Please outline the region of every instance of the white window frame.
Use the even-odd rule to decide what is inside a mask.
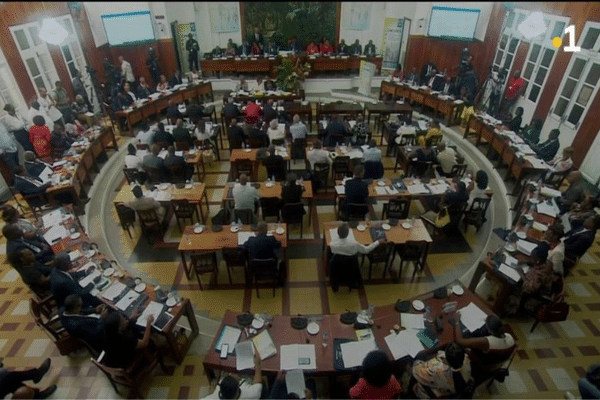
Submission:
[[[512,69],[515,59],[515,54],[522,40],[522,36],[518,29],[520,22],[526,18],[529,12],[521,9],[516,9],[506,12],[504,20],[504,25],[501,33],[499,39],[492,63],[494,70],[498,71],[505,65],[507,56],[511,54],[512,58],[510,64],[505,68],[507,76],[506,77],[501,92],[503,93],[506,87],[508,80],[508,75]],[[513,39],[517,39],[517,43],[513,52],[509,54],[508,50]],[[504,50],[500,48],[503,36],[508,36]],[[507,26],[508,20],[511,13],[515,14],[510,26]],[[496,61],[499,51],[503,52],[502,58],[498,64]]]
[[[72,73],[62,47],[67,46],[71,54],[72,59],[75,64],[75,68],[81,72],[84,77],[86,74],[86,68],[87,64],[75,29],[75,25],[71,15],[67,14],[56,18],[56,21],[70,33],[65,40],[60,46],[61,53],[71,80],[75,77]],[[79,56],[75,57],[76,52],[72,50],[77,49]]]
[[[0,89],[0,118],[8,113],[4,110],[4,106],[10,102],[18,112],[24,113],[27,109],[27,105],[20,89],[17,84],[11,69],[1,49],[0,50],[0,80],[2,80],[6,86],[6,89]]]

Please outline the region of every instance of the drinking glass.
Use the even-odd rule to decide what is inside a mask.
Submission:
[[[330,334],[326,331],[323,332],[322,341],[322,345],[324,349],[326,348],[328,344],[329,335]]]

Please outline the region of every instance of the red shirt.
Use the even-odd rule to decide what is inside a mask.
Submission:
[[[29,135],[29,140],[32,144],[38,157],[42,158],[51,156],[51,134],[50,129],[44,125],[40,126],[34,125],[30,128]]]
[[[360,378],[356,385],[350,389],[349,393],[351,398],[360,399],[390,399],[401,393],[401,389],[400,385],[393,374],[387,384],[383,387],[378,388],[371,385],[363,378]]]
[[[245,112],[246,116],[245,120],[247,124],[254,124],[258,122],[259,118],[262,113],[262,111],[261,107],[254,102],[250,102],[246,107]]]
[[[522,77],[517,78],[513,77],[511,77],[508,83],[508,88],[506,94],[506,99],[514,100],[518,95],[521,90],[525,84],[525,82]]]
[[[404,78],[404,75],[402,70],[395,70],[392,76],[393,78],[397,78],[401,80],[405,79]]]
[[[330,45],[323,44],[322,46],[321,44],[321,52],[322,54],[333,53],[334,51],[333,47]]]
[[[307,49],[307,53],[310,55],[317,54],[319,53],[319,47],[315,44],[310,44]]]

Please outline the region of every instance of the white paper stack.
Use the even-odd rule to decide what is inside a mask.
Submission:
[[[571,224],[569,220],[568,213],[562,214],[561,221],[564,228],[564,232],[567,232],[571,230]]]
[[[75,250],[68,253],[71,262],[77,259],[83,255],[80,250]]]
[[[67,162],[67,160],[59,160],[61,161],[57,161],[53,163],[53,168],[55,168],[66,164]]]
[[[518,240],[517,243],[517,250],[529,256],[535,247],[537,247],[537,244],[524,240]]]
[[[376,188],[375,186],[376,194],[379,195],[386,195],[387,193],[386,189],[385,187],[377,186]]]
[[[541,194],[545,196],[554,198],[559,197],[562,195],[561,191],[545,186],[543,186],[540,191]]]
[[[59,240],[63,238],[68,236],[69,234],[67,230],[64,226],[60,225],[56,224],[58,225],[55,225],[46,232],[43,236],[47,243],[52,244],[55,240]]]
[[[341,344],[340,348],[341,348],[343,362],[345,368],[350,368],[362,365],[362,363],[367,354],[372,351],[377,349],[374,339],[370,339],[372,340],[354,341],[348,342]]]
[[[175,157],[176,156],[182,157],[183,155],[183,151],[175,151],[174,155],[175,153]]]
[[[407,189],[410,194],[426,194],[430,193],[428,189],[426,188],[424,184],[416,184],[414,185],[407,185]]]
[[[159,152],[158,157],[159,157],[163,159],[164,160],[168,154],[168,151],[165,149],[163,149]]]
[[[42,221],[45,228],[51,227],[62,222],[62,214],[60,209],[57,209],[43,216],[42,217]]]
[[[101,276],[102,276],[99,270],[95,269],[92,273],[88,275],[84,278],[79,281],[79,283],[81,287],[85,287],[91,283],[93,283],[93,280],[98,277]]]
[[[306,386],[303,371],[298,369],[296,370],[291,370],[286,373],[285,378],[286,387],[288,393],[295,393],[300,398],[304,398],[304,393]]]
[[[123,292],[123,291],[126,287],[126,285],[116,280],[115,279],[101,294],[101,296],[110,301],[111,301]]]
[[[414,358],[420,351],[424,350],[423,344],[417,336],[418,330],[408,329],[399,332],[398,334],[390,334],[384,338],[395,360],[397,360],[408,355]]]
[[[470,332],[472,332],[480,328],[485,324],[485,320],[487,316],[485,312],[481,310],[478,306],[471,302],[469,305],[461,309],[460,310],[460,315],[461,321],[466,327]]]
[[[280,348],[281,353],[280,357],[281,363],[281,370],[308,369],[316,369],[316,365],[315,344],[304,344],[302,345],[282,345]]]
[[[124,311],[139,297],[139,293],[136,292],[132,290],[129,290],[122,299],[117,302],[116,307],[122,311]]]
[[[345,193],[345,186],[343,185],[336,185],[335,188],[337,194],[340,195],[344,195]]]
[[[415,329],[419,330],[424,329],[424,318],[423,314],[419,314],[401,313],[400,323],[403,328],[410,329]]]
[[[363,152],[362,152],[359,150],[353,150],[349,152],[348,151],[347,155],[350,159],[359,158],[363,158]]]
[[[39,177],[42,181],[44,183],[48,182],[50,180],[53,173],[52,169],[48,167],[44,167],[46,168],[39,174]]]
[[[425,121],[421,120],[419,120],[418,123],[419,129],[422,130],[427,130],[427,123]]]
[[[156,194],[155,199],[158,201],[168,201],[172,199],[172,195],[170,192],[166,191],[160,191]]]
[[[441,183],[441,184],[432,185],[428,184],[425,186],[430,190],[432,194],[443,194],[449,187],[449,185],[445,183]]]
[[[555,205],[548,205],[547,202],[541,202],[537,204],[537,212],[547,215],[554,218],[558,215],[558,213],[554,206]]]
[[[256,236],[254,232],[238,232],[238,245],[240,245],[240,246],[247,242],[248,238]]]
[[[518,272],[514,269],[503,263],[499,266],[499,271],[511,279],[516,282],[518,282],[522,279]]]
[[[252,368],[255,366],[254,359],[254,355],[255,351],[253,346],[252,341],[249,340],[244,342],[240,342],[235,345],[236,361],[236,369],[239,371]]]
[[[459,104],[463,104],[464,102],[465,101],[458,99],[460,100],[456,100],[452,103],[459,105]]]
[[[236,344],[241,336],[241,329],[231,326],[225,326],[217,343],[215,346],[216,351],[220,351],[223,344],[228,344],[228,354],[232,354],[235,349]]]
[[[163,304],[158,303],[154,301],[151,301],[138,318],[136,324],[143,327],[146,325],[147,318],[151,315],[153,316],[155,321],[157,320],[164,307]]]
[[[505,257],[505,261],[504,261],[508,266],[515,267],[518,265],[518,260],[506,252],[504,252]]]
[[[388,186],[385,187],[387,193],[391,195],[394,195],[399,193],[399,191],[394,187],[391,188]]]
[[[534,229],[542,232],[546,232],[548,230],[548,226],[543,224],[536,221],[534,221],[532,227]]]

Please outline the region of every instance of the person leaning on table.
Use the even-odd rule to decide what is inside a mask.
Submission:
[[[213,393],[203,398],[206,399],[260,399],[261,397],[263,387],[262,380],[262,364],[260,356],[256,351],[254,355],[255,373],[251,384],[245,380],[241,382],[237,377],[230,375],[223,378],[219,383],[215,385]]]

